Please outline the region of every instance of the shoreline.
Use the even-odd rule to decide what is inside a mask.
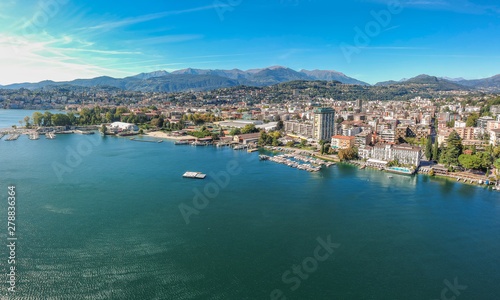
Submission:
[[[176,137],[178,136],[172,136],[166,133],[162,132],[150,132],[148,133],[144,133],[143,135],[152,137],[179,141],[186,140],[192,140],[192,139],[196,140],[196,137],[190,136],[182,136]]]

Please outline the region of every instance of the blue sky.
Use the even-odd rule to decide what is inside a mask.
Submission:
[[[324,69],[340,71],[347,75],[370,83],[425,74],[473,79],[493,76],[500,73],[500,5],[492,1],[452,0],[365,0],[343,1],[309,0],[274,0],[156,1],[146,0],[140,1],[2,0],[0,8],[0,84],[47,80],[71,80],[77,78],[90,78],[103,75],[121,77],[158,70],[169,71],[186,68],[230,68],[249,69],[280,65],[296,69]]]

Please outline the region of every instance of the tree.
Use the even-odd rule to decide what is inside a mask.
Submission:
[[[349,149],[341,149],[338,154],[339,158],[342,160],[351,160],[355,158],[356,157],[356,153],[355,152],[352,148],[347,148]]]
[[[30,123],[29,123],[30,121],[30,117],[29,116],[25,116],[27,117],[23,117],[25,118],[23,119],[26,125],[26,128],[29,128],[30,127]]]
[[[448,138],[447,142],[448,144],[444,152],[441,157],[442,162],[446,165],[448,166],[452,165],[456,165],[455,166],[459,164],[458,157],[462,154],[463,148],[461,141],[461,139],[458,134],[454,131],[453,131]]]
[[[476,145],[472,145],[471,148],[472,154],[475,155],[477,151]]]
[[[432,137],[428,137],[426,144],[425,150],[425,154],[428,160],[432,160],[433,153],[432,152]]]
[[[493,163],[494,162],[491,152],[480,152],[475,155],[476,156],[477,156],[480,161],[480,168],[484,170],[488,169]]]
[[[434,173],[434,169],[431,169],[428,175],[430,176],[434,176],[435,174]]]
[[[155,126],[160,128],[163,127],[164,123],[164,119],[160,117],[161,118],[156,118],[151,121],[151,125]],[[203,131],[205,130],[200,130]]]
[[[107,132],[107,128],[106,125],[103,124],[101,127],[100,132],[104,134]]]
[[[142,128],[140,130],[139,128],[138,134],[143,134],[144,132]]]
[[[302,139],[300,143],[300,147],[305,147],[306,145],[306,140],[304,139]]]
[[[67,115],[70,121],[70,124],[73,125],[77,123],[77,119],[75,115],[71,112],[70,111]]]
[[[284,128],[284,124],[282,120],[279,120],[277,123],[276,130],[283,130]]]
[[[241,132],[243,134],[255,133],[259,132],[259,129],[256,128],[254,124],[249,124],[245,126]]]
[[[286,146],[291,147],[295,146],[295,142],[294,141],[290,141],[288,142],[287,142]]]
[[[468,169],[476,169],[476,170],[481,168],[481,164],[482,162],[481,158],[480,158],[475,155],[469,155],[463,154],[459,156],[458,160],[461,165],[465,168]]]
[[[54,114],[51,118],[54,126],[66,126],[71,125],[71,123],[69,117],[65,114]]]
[[[106,122],[108,123],[112,123],[114,119],[112,114],[109,112],[107,112],[105,116]]]
[[[436,139],[433,150],[432,159],[433,157],[434,161],[439,161],[440,156],[439,145],[438,140]]]
[[[477,125],[477,121],[479,117],[479,114],[475,113],[473,113],[467,118],[466,125],[468,127],[476,127]]]
[[[43,118],[42,125],[45,126],[51,126],[52,124],[52,116],[53,114],[48,111],[47,111],[43,114]]]
[[[42,124],[43,118],[43,114],[39,112],[34,112],[32,115],[33,124],[39,126]]]
[[[237,135],[241,134],[241,130],[238,128],[234,129],[230,132],[230,135],[234,136]]]

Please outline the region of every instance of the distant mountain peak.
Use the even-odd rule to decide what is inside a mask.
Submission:
[[[169,73],[163,70],[157,70],[159,71],[155,71],[147,73],[141,73],[134,76],[130,76],[133,78],[142,79],[146,79],[158,77],[164,76],[169,74]]]

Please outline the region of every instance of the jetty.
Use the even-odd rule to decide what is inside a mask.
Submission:
[[[45,135],[47,139],[56,139],[56,135],[54,133],[50,132],[47,132],[49,133],[45,133],[47,134]]]
[[[240,146],[236,146],[232,149],[237,150],[243,150],[248,148],[248,146],[246,145],[238,145]]]
[[[6,139],[6,141],[13,141],[18,139],[20,135],[21,134],[11,134],[13,135],[9,135]]]
[[[74,130],[75,134],[76,133],[87,135],[90,135],[96,133],[93,131],[88,131],[78,130]]]
[[[207,175],[200,172],[186,172],[183,176],[183,178],[198,179],[205,179]]]
[[[129,139],[132,141],[142,142],[157,143],[161,143],[164,141],[162,140],[144,140],[132,138]]]

